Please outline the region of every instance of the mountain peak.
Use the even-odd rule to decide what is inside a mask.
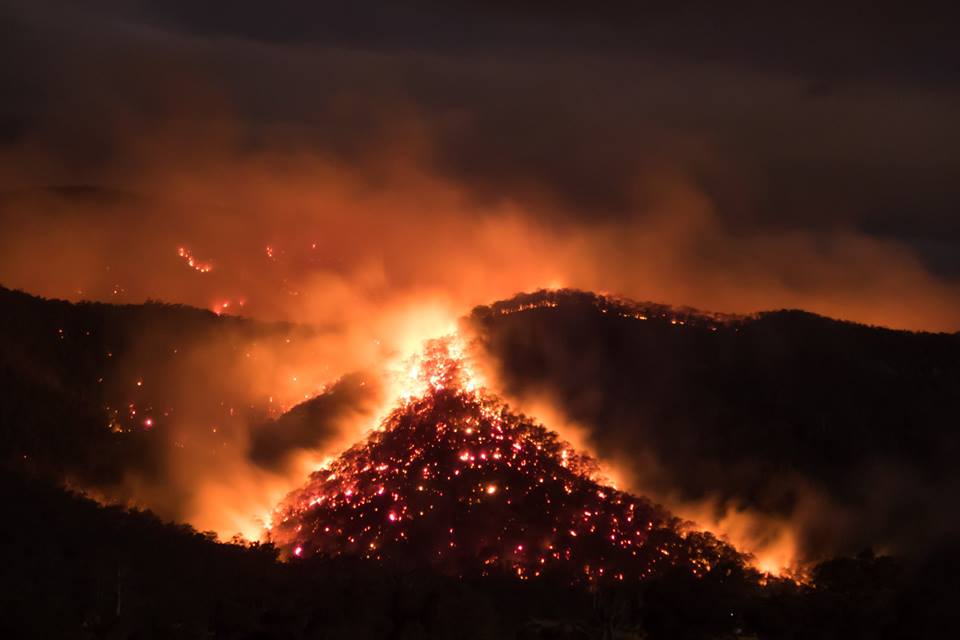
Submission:
[[[453,575],[511,573],[522,579],[561,574],[573,581],[638,580],[681,566],[700,577],[724,561],[741,561],[741,555],[709,534],[689,531],[665,509],[604,484],[593,458],[578,452],[547,428],[511,411],[502,401],[483,390],[464,385],[463,364],[450,353],[450,342],[433,341],[421,362],[420,377],[429,382],[423,394],[406,400],[366,439],[314,474],[303,488],[290,494],[276,512],[270,537],[290,557],[358,555],[367,559],[395,563],[429,564]]]

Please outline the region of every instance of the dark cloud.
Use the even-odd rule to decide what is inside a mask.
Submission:
[[[123,3],[105,1],[79,7],[55,2],[11,3],[1,73],[6,97],[0,111],[0,135],[13,158],[52,157],[60,171],[20,171],[18,181],[118,181],[109,168],[157,161],[157,153],[136,140],[139,131],[163,132],[205,146],[227,138],[245,148],[315,149],[349,158],[370,158],[399,132],[426,140],[433,167],[486,200],[545,200],[552,210],[580,217],[623,215],[635,207],[643,176],[666,168],[683,172],[712,200],[720,217],[732,226],[816,229],[846,227],[894,240],[905,238],[935,268],[953,274],[960,265],[948,255],[960,241],[952,223],[958,198],[957,173],[956,65],[950,63],[950,13],[929,3],[886,13],[865,4],[747,7],[690,2],[660,6],[644,3],[613,3],[596,12],[573,4],[387,3],[261,3],[155,2]]]
[[[875,3],[857,1],[844,3],[809,2],[784,5],[747,2],[724,3],[723,8],[705,0],[666,3],[615,1],[592,7],[576,2],[444,2],[421,0],[401,4],[372,0],[340,4],[291,0],[268,4],[254,0],[232,3],[228,11],[216,2],[146,0],[130,18],[201,36],[240,37],[275,43],[318,43],[388,50],[403,49],[473,54],[501,50],[528,52],[532,50],[598,52],[622,55],[657,55],[689,60],[715,59],[758,68],[787,68],[832,77],[852,75],[906,75],[915,81],[953,78],[958,70],[948,62],[955,32],[948,20],[954,7],[946,2],[924,2],[905,7],[878,8]]]

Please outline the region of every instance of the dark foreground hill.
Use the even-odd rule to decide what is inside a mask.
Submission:
[[[454,578],[429,569],[370,562],[349,556],[332,559],[309,558],[291,564],[276,561],[277,551],[269,545],[248,548],[216,542],[181,525],[165,524],[149,514],[105,507],[34,479],[0,470],[0,501],[4,506],[4,524],[0,539],[0,634],[9,638],[128,638],[435,639],[439,640],[661,638],[942,638],[956,631],[955,604],[959,592],[960,548],[945,550],[910,572],[889,558],[838,559],[817,567],[810,587],[775,581],[764,587],[737,572],[698,578],[683,570],[664,573],[641,584],[606,584],[589,589],[554,580],[519,581],[512,575],[496,572],[484,577]]]

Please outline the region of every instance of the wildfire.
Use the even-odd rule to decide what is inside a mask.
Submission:
[[[573,449],[548,430],[511,410],[479,386],[456,338],[432,341],[406,372],[410,383],[400,404],[369,437],[311,476],[306,486],[290,495],[276,510],[269,536],[291,558],[353,554],[372,560],[427,563],[454,574],[508,572],[524,580],[550,573],[586,581],[642,579],[679,566],[700,577],[722,565],[744,561],[740,553],[708,533],[684,531],[680,521],[662,508],[598,482],[598,463]]]

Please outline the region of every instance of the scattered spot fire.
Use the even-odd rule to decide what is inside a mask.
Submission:
[[[495,397],[465,381],[465,366],[446,339],[429,342],[419,368],[424,394],[406,399],[369,437],[311,476],[305,487],[290,494],[275,512],[269,537],[291,559],[348,554],[401,565],[428,564],[453,575],[510,573],[524,580],[550,575],[578,582],[639,580],[679,567],[699,576],[743,564],[744,556],[710,534],[688,530],[681,521],[662,508],[601,483],[595,461],[575,451],[552,432],[521,415],[515,414]]]
[[[210,273],[213,269],[213,265],[209,262],[199,261],[188,248],[180,246],[177,251],[178,256],[182,258],[187,265],[194,270],[200,273]]]

